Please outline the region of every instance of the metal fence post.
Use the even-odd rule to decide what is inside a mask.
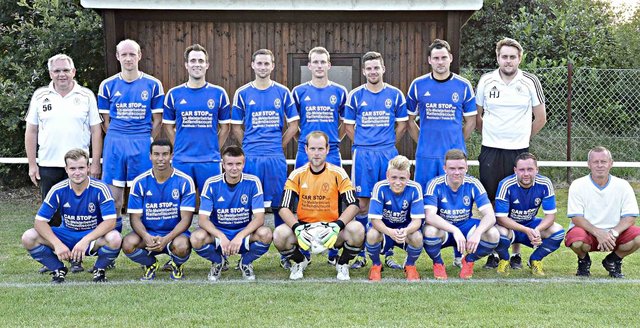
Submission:
[[[567,141],[566,160],[571,162],[571,140],[572,118],[571,104],[572,98],[572,85],[573,69],[573,65],[569,60],[567,67],[567,98],[566,102],[567,116]],[[566,180],[567,178],[567,183],[571,183],[571,167],[567,165],[567,173]]]

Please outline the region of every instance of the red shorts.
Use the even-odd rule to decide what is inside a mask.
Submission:
[[[570,247],[570,245],[577,241],[582,241],[582,242],[590,245],[592,251],[597,251],[598,242],[596,238],[592,235],[580,227],[575,226],[566,233],[565,242],[565,246]],[[616,245],[615,249],[617,249],[620,245],[625,244],[633,240],[636,236],[640,235],[640,227],[636,226],[631,226],[619,235],[616,241]]]

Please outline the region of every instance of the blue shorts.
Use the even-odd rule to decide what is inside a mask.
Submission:
[[[366,198],[370,198],[374,185],[378,182],[386,178],[386,171],[388,166],[388,162],[393,158],[398,155],[398,150],[394,147],[383,149],[384,150],[353,149],[352,157],[353,163],[351,172],[352,182],[356,190],[356,196]]]
[[[479,219],[471,218],[460,222],[452,223],[455,226],[460,229],[460,230],[467,240],[472,233],[477,227],[480,223]],[[452,233],[448,232],[445,240],[442,245],[442,248],[449,247],[456,247],[457,245]]]
[[[167,244],[163,250],[164,251],[156,252],[157,251],[148,252],[148,254],[154,256],[160,254],[165,254],[172,255],[174,254],[170,251],[170,247],[172,244],[173,240],[168,243]],[[149,230],[147,230],[148,233],[153,236],[164,236],[168,234],[169,233],[161,233]],[[189,241],[190,235],[190,231],[188,230],[178,235],[181,236],[185,236]]]
[[[51,227],[54,234],[61,242],[71,250],[81,239],[93,231],[93,229],[87,230],[81,230],[79,231],[66,228],[67,227],[59,226],[57,227]],[[95,239],[89,245],[87,250],[85,250],[85,255],[89,255],[93,256],[97,255],[97,251],[92,253],[91,251],[95,244]]]
[[[174,160],[172,165],[177,169],[183,172],[191,177],[194,181],[196,185],[199,192],[201,192],[205,182],[209,178],[218,175],[222,173],[221,162],[187,162],[187,163]]]
[[[334,165],[341,167],[341,156],[339,148],[339,145],[331,145],[327,156],[326,161]],[[308,163],[308,157],[304,148],[305,144],[299,143],[298,150],[296,158],[295,168],[298,168]]]
[[[270,207],[279,207],[281,202],[284,187],[287,177],[287,164],[284,155],[270,156],[252,156],[246,155],[246,163],[243,172],[257,176],[262,184],[264,196],[264,203],[265,208]]]
[[[533,248],[533,246],[530,241],[530,240],[526,234],[522,232],[513,230],[515,231],[513,231],[512,243],[519,243],[527,246],[531,248]],[[535,218],[527,221],[522,221],[516,222],[526,227],[533,229],[537,227],[542,221],[543,220],[539,218]]]
[[[415,168],[415,181],[421,185],[423,191],[426,191],[427,183],[432,179],[438,176],[445,174],[443,166],[444,166],[444,158],[438,158],[416,157]]]
[[[149,152],[151,142],[151,138],[147,136],[140,137],[136,136],[114,135],[108,132],[104,140],[103,155],[103,173],[102,180],[106,183],[118,187],[131,186],[135,178],[152,167]]]
[[[238,233],[244,229],[245,228],[235,229],[224,229],[226,228],[215,227],[219,230],[226,236],[228,240],[232,240]],[[244,238],[242,244],[240,248],[240,254],[243,254],[249,251],[250,245],[250,235]],[[215,238],[214,243],[215,248],[220,251],[220,242],[219,238]]]

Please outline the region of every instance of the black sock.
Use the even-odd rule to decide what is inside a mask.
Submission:
[[[622,260],[622,258],[618,256],[615,252],[611,252],[611,253],[607,255],[605,259],[609,262],[617,262]]]
[[[355,247],[350,245],[345,242],[343,246],[343,250],[341,255],[339,259],[338,260],[337,264],[342,265],[346,264],[350,261],[357,256],[361,249],[359,247]]]

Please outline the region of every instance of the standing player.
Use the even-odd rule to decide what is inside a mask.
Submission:
[[[73,61],[68,55],[58,54],[49,59],[47,64],[52,82],[46,87],[42,87],[34,91],[26,117],[25,148],[29,166],[29,176],[34,184],[40,187],[41,201],[44,199],[53,185],[67,178],[64,159],[65,153],[70,149],[79,148],[88,152],[91,144],[92,160],[90,168],[90,176],[94,178],[100,178],[101,169],[102,137],[101,120],[97,107],[95,96],[92,91],[79,85],[74,79],[76,71]],[[53,226],[60,226],[60,216],[57,212],[49,223]],[[83,270],[81,263],[72,263],[71,272],[79,272]],[[39,272],[47,272],[44,266]]]
[[[115,202],[119,228],[123,224],[120,217],[123,204],[124,187],[131,186],[133,179],[152,166],[147,154],[152,138],[158,135],[161,125],[164,91],[160,81],[149,75],[139,71],[138,64],[141,58],[140,46],[133,40],[127,39],[120,42],[116,48],[116,56],[121,66],[121,72],[105,80],[101,83],[98,95],[98,108],[104,119],[106,134],[104,142],[103,179],[110,186]]]
[[[533,154],[526,152],[516,156],[514,167],[514,174],[502,180],[499,185],[495,203],[496,210],[497,227],[500,233],[500,241],[496,249],[500,259],[497,271],[500,274],[508,274],[508,269],[510,265],[508,248],[511,243],[523,244],[529,247],[537,247],[530,257],[529,264],[533,275],[544,276],[542,259],[559,248],[564,238],[564,230],[561,225],[555,222],[556,205],[554,188],[549,178],[538,174],[537,160]],[[544,219],[536,218],[536,214],[541,206],[544,213]]]
[[[229,146],[223,152],[222,156],[225,173],[207,179],[201,197],[201,203],[199,215],[199,228],[191,236],[191,243],[196,253],[212,263],[211,269],[207,279],[211,281],[218,281],[223,267],[223,256],[241,254],[240,268],[244,279],[255,280],[255,276],[252,263],[267,252],[272,240],[272,234],[270,229],[264,225],[264,203],[262,187],[258,178],[252,175],[242,173],[245,161],[244,153],[240,147],[234,146]]]
[[[407,95],[407,108],[409,116],[408,130],[412,138],[417,144],[415,157],[416,161],[415,179],[425,191],[428,182],[437,176],[444,174],[444,155],[450,149],[460,149],[466,153],[465,140],[468,140],[476,125],[476,104],[472,85],[468,80],[450,71],[450,66],[453,59],[450,46],[445,40],[435,39],[429,47],[428,61],[431,66],[432,72],[415,79],[410,86]],[[461,256],[456,249],[454,265],[461,266]],[[418,114],[420,118],[420,127],[416,126],[415,119]]]
[[[32,257],[50,270],[53,275],[52,282],[61,283],[65,281],[65,276],[68,271],[61,260],[80,261],[87,255],[98,256],[95,266],[93,281],[98,282],[106,281],[105,269],[108,264],[114,261],[120,252],[121,238],[119,232],[115,230],[115,212],[113,200],[106,184],[88,177],[89,173],[89,156],[83,149],[73,149],[64,154],[65,169],[69,178],[52,187],[39,210],[35,219],[34,227],[23,234],[22,243]],[[62,223],[59,227],[51,227],[48,223],[56,212],[61,213]]]
[[[477,107],[477,127],[482,133],[482,145],[480,154],[478,158],[480,165],[480,181],[486,189],[490,200],[494,201],[498,184],[503,179],[511,174],[515,158],[522,152],[528,152],[530,139],[540,131],[546,123],[545,101],[541,84],[536,76],[518,69],[522,58],[523,48],[517,41],[509,38],[505,38],[496,44],[496,52],[499,68],[482,76],[478,84],[476,99]],[[521,257],[516,250],[512,260],[512,268],[521,268]],[[497,267],[498,261],[497,256],[490,256],[485,267],[492,268]]]
[[[344,121],[346,134],[353,140],[352,155],[353,162],[351,175],[356,191],[356,195],[359,199],[359,212],[356,219],[366,227],[369,221],[367,216],[369,208],[369,204],[374,184],[384,179],[389,161],[398,154],[395,144],[405,133],[408,118],[405,97],[399,89],[383,82],[383,76],[385,72],[384,62],[381,54],[373,51],[367,53],[362,57],[363,73],[367,80],[367,83],[349,92]],[[361,263],[356,264],[356,268],[365,265],[364,256]]]
[[[498,244],[499,238],[499,232],[494,226],[496,221],[493,209],[482,184],[474,177],[466,175],[468,167],[466,160],[466,156],[462,150],[453,149],[448,151],[445,156],[445,174],[434,179],[430,182],[425,193],[424,199],[426,214],[426,224],[424,228],[424,241],[426,252],[433,261],[434,278],[439,279],[447,279],[447,275],[440,252],[441,248],[453,246],[457,248],[460,253],[468,253],[463,257],[460,278],[467,279],[472,278],[474,263],[479,259],[490,254]],[[472,210],[474,202],[482,215],[481,219],[472,218]]]
[[[230,111],[230,105],[226,91],[219,86],[206,82],[205,78],[206,72],[209,67],[208,55],[206,49],[197,43],[186,48],[184,55],[184,59],[189,78],[187,82],[171,89],[167,92],[164,103],[163,120],[165,130],[170,140],[175,146],[175,154],[173,158],[173,166],[192,177],[199,191],[203,188],[205,180],[221,173],[220,162],[220,149],[224,144],[229,133]]]
[[[144,273],[141,280],[153,280],[159,265],[155,256],[161,253],[167,253],[171,258],[171,279],[178,280],[183,279],[183,264],[188,260],[191,250],[188,227],[190,227],[195,206],[195,186],[193,180],[186,174],[172,167],[171,162],[173,151],[173,145],[166,139],[157,139],[151,145],[149,151],[153,167],[140,175],[135,179],[129,195],[128,210],[133,231],[124,237],[122,249],[125,255],[135,262],[144,266]]]
[[[342,253],[337,261],[336,267],[338,280],[349,280],[349,263],[360,251],[364,242],[364,226],[352,220],[358,211],[353,188],[347,174],[342,168],[326,162],[326,158],[329,151],[329,138],[324,132],[315,131],[307,134],[306,149],[309,163],[293,171],[286,182],[280,213],[285,223],[277,227],[274,232],[274,244],[280,253],[295,263],[290,268],[290,279],[295,280],[303,278],[303,273],[309,261],[301,251],[301,245],[307,249],[309,246],[301,236],[302,232],[312,223],[324,222],[331,231],[325,238],[324,246],[328,248],[334,247],[343,249]],[[297,220],[293,213],[297,208]]]
[[[283,223],[276,208],[280,203],[287,172],[287,166],[283,148],[287,145],[297,132],[299,116],[297,112],[288,88],[270,79],[270,75],[275,68],[273,53],[267,49],[259,49],[252,56],[251,66],[255,74],[255,79],[237,90],[234,96],[232,115],[232,133],[237,140],[242,142],[242,147],[246,155],[246,163],[244,172],[258,177],[264,189],[265,208],[274,205],[274,223],[276,227]],[[288,127],[284,133],[285,120]]]
[[[630,184],[624,180],[611,175],[610,170],[614,164],[610,151],[603,147],[593,147],[588,154],[588,163],[590,174],[574,181],[569,188],[567,210],[567,215],[571,220],[570,226],[566,236],[565,245],[571,248],[578,258],[577,276],[590,276],[591,259],[588,252],[597,251],[610,252],[602,261],[603,266],[612,278],[624,278],[621,268],[623,258],[637,251],[640,247],[640,227],[635,225],[639,212],[637,201],[634,191]]]
[[[369,280],[376,281],[380,280],[382,268],[380,258],[381,250],[386,251],[394,247],[401,247],[407,251],[407,259],[404,266],[405,274],[409,281],[419,281],[419,275],[414,265],[422,250],[422,242],[423,238],[420,228],[425,217],[422,189],[418,183],[410,180],[410,161],[405,157],[400,155],[395,157],[389,162],[386,174],[386,179],[379,182],[374,186],[369,211],[372,227],[367,233],[365,247],[372,261],[372,266],[369,273]]]

